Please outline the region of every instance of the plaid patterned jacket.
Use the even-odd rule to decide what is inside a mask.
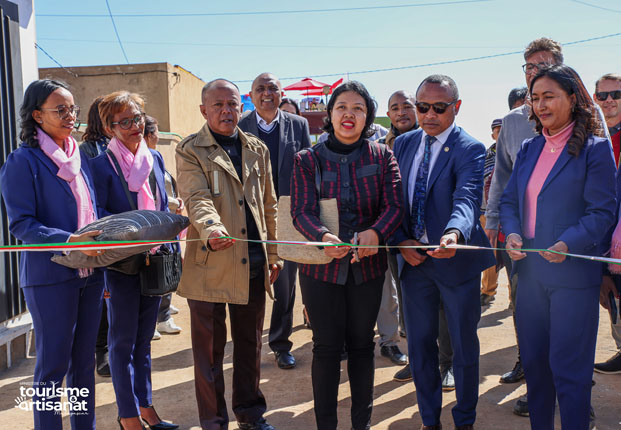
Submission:
[[[404,213],[403,197],[400,173],[397,162],[392,152],[386,145],[365,141],[361,147],[348,154],[339,154],[328,149],[325,143],[318,143],[313,149],[300,151],[295,155],[293,172],[291,182],[291,213],[294,225],[308,240],[319,241],[328,230],[320,221],[318,199],[315,182],[316,169],[315,164],[318,159],[321,175],[321,199],[336,198],[339,210],[339,238],[346,243],[353,239],[354,232],[361,232],[370,228],[376,231],[380,239],[380,243],[384,243],[400,224]],[[345,284],[351,267],[356,285],[385,275],[387,264],[385,250],[380,250],[378,254],[363,258],[361,262],[350,264],[351,255],[333,261],[324,265],[299,264],[300,273],[326,283]]]

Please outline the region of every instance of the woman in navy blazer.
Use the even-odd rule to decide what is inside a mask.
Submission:
[[[535,121],[539,135],[524,142],[500,205],[500,219],[507,237],[507,247],[517,272],[519,285],[516,304],[516,322],[527,386],[531,425],[535,429],[554,429],[555,401],[558,397],[563,429],[588,429],[592,377],[598,322],[598,299],[603,267],[601,263],[569,257],[555,252],[600,256],[610,228],[615,219],[615,165],[609,140],[593,136],[601,132],[601,125],[592,101],[578,75],[568,66],[561,65],[541,69],[529,85],[532,108],[531,118]],[[538,253],[523,253],[520,248],[548,249]]]
[[[152,404],[150,346],[154,331],[161,297],[141,296],[139,275],[130,275],[107,269],[106,274],[106,286],[110,294],[108,305],[109,335],[109,363],[117,402],[119,428],[129,430],[144,428],[143,421],[153,430],[174,429],[179,426],[161,421]],[[156,151],[148,149],[144,136],[145,117],[143,100],[136,94],[120,91],[105,96],[99,106],[101,119],[107,132],[112,138],[108,146],[110,153],[104,153],[90,161],[98,199],[101,216],[133,210],[119,175],[123,175],[127,181],[134,208],[168,211],[168,204],[164,182],[165,167],[161,155]],[[118,162],[122,172],[117,172],[113,159]],[[154,172],[155,184],[151,184],[150,171]]]
[[[9,220],[9,231],[24,244],[56,243],[90,241],[98,232],[77,235],[71,234],[82,226],[79,221],[93,221],[96,216],[96,202],[87,161],[80,158],[77,144],[71,135],[79,110],[66,86],[54,80],[39,80],[30,84],[26,91],[20,112],[22,145],[10,154],[0,172],[3,196]],[[44,404],[33,403],[35,429],[62,429],[62,415],[49,408],[51,403],[62,401],[59,397],[44,398],[43,389],[60,388],[66,374],[66,387],[86,389],[87,395],[78,401],[86,401],[85,408],[70,410],[71,428],[76,429],[95,429],[94,350],[103,293],[103,274],[101,270],[71,269],[51,261],[52,252],[22,252],[20,256],[20,284],[33,320],[37,359],[35,367],[33,387],[35,394],[32,399]],[[71,164],[74,175],[70,181],[62,171]],[[98,251],[86,251],[86,255],[93,255]]]

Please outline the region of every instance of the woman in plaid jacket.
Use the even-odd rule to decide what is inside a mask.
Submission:
[[[370,428],[374,372],[374,328],[381,301],[383,280],[387,267],[386,250],[372,247],[383,244],[399,225],[403,216],[403,208],[400,172],[395,158],[387,146],[368,141],[376,110],[375,103],[364,86],[358,82],[352,81],[337,87],[327,107],[328,115],[324,129],[329,133],[329,139],[311,149],[300,151],[295,157],[291,186],[291,213],[295,227],[309,240],[333,243],[352,243],[357,232],[358,244],[371,246],[359,248],[355,257],[351,246],[325,247],[324,252],[333,259],[330,263],[320,265],[300,264],[300,286],[313,331],[313,354],[312,377],[317,428],[322,429],[337,429],[337,398],[340,373],[340,358],[345,344],[348,356],[348,369],[352,400],[352,426],[354,430]],[[339,238],[328,230],[319,220],[319,199],[336,198],[339,210]],[[316,195],[316,174],[320,175],[320,195]]]

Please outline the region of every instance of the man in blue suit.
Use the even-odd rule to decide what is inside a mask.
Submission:
[[[419,249],[401,248],[398,259],[402,290],[410,360],[424,430],[441,429],[440,417],[442,405],[441,378],[438,366],[438,308],[441,299],[446,313],[454,356],[453,363],[457,402],[452,411],[456,429],[472,429],[476,416],[479,376],[479,343],[476,331],[480,316],[479,294],[481,271],[495,264],[493,253],[488,250],[457,250],[448,246],[460,243],[469,245],[490,246],[479,221],[479,212],[482,196],[485,147],[454,123],[461,104],[456,84],[449,76],[431,75],[421,83],[416,94],[417,117],[421,128],[399,136],[395,143],[395,154],[400,166],[404,183],[404,199],[409,214],[390,241],[394,245],[409,246],[425,244],[440,244],[439,248],[425,252]]]
[[[259,137],[269,149],[273,180],[277,197],[290,194],[290,182],[293,165],[293,157],[296,152],[311,147],[308,121],[301,116],[290,114],[279,109],[282,98],[282,86],[277,77],[270,73],[262,73],[253,80],[251,91],[251,98],[256,109],[245,116],[238,123],[241,130]],[[295,367],[295,358],[291,353],[292,343],[289,339],[292,332],[293,312],[295,297],[295,284],[297,277],[297,263],[285,261],[284,266],[274,286],[275,301],[273,305],[269,333],[269,346],[274,351],[277,364],[281,369],[289,369]]]

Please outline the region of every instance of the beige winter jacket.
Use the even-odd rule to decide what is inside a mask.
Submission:
[[[275,240],[277,203],[273,184],[268,148],[257,138],[238,129],[242,145],[242,167],[243,181],[240,182],[234,167],[227,154],[216,142],[206,123],[199,132],[183,140],[176,149],[177,179],[180,195],[185,203],[191,222],[188,232],[188,241],[185,252],[182,277],[177,293],[182,297],[202,301],[241,304],[247,304],[249,297],[249,260],[247,242],[238,241],[232,246],[222,251],[210,251],[206,240],[213,231],[219,229],[229,236],[246,238],[246,221],[244,205],[249,204],[262,240]],[[266,254],[265,279],[265,290],[272,296],[267,264],[277,264],[282,268],[282,263],[277,254],[275,245],[262,246]],[[191,241],[199,237],[200,241]]]

